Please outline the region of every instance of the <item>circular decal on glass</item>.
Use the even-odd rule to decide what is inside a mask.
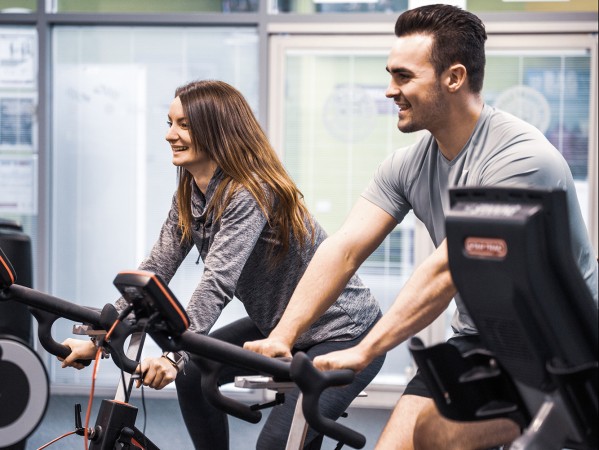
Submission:
[[[550,124],[551,114],[551,109],[547,100],[543,94],[530,86],[518,85],[509,88],[502,92],[497,98],[494,105],[497,108],[507,112],[523,120],[539,129],[543,133],[545,134]]]

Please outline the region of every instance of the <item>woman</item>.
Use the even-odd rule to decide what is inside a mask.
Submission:
[[[277,323],[318,245],[325,239],[325,231],[313,220],[302,201],[302,195],[285,170],[243,96],[228,84],[218,81],[197,81],[178,88],[169,110],[169,129],[166,136],[173,153],[173,163],[178,169],[178,185],[170,211],[148,258],[141,264],[140,269],[157,273],[169,282],[184,259],[195,245],[205,265],[202,277],[187,306],[191,331],[208,333],[226,304],[235,296],[244,304],[248,316],[213,332],[211,336],[239,345],[266,337]],[[192,357],[182,371],[183,354],[145,358],[140,365],[144,385],[160,390],[175,379],[181,410],[188,430],[196,449],[228,449],[228,429],[226,416],[206,402],[200,388],[200,373]],[[354,275],[334,305],[295,342],[294,350],[302,350],[312,357],[335,350],[354,346],[380,316],[380,308],[368,289]],[[384,359],[384,355],[359,374],[351,385],[324,393],[321,405],[323,414],[336,420],[379,371]],[[286,403],[273,408],[259,437],[257,449],[284,449],[298,392],[286,395]],[[76,359],[94,357],[94,346],[88,342],[69,339],[64,343],[73,350],[62,364],[81,368]],[[222,375],[222,383],[230,382],[241,371],[232,368]],[[316,438],[316,432],[309,430],[306,446]],[[119,299],[116,308],[124,309],[124,299]]]

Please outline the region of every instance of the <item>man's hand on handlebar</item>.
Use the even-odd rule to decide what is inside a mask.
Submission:
[[[97,350],[95,345],[92,341],[69,338],[62,342],[61,344],[71,349],[71,353],[65,358],[57,357],[58,361],[62,361],[62,368],[69,367],[73,367],[80,370],[87,366],[85,366],[76,360],[89,360],[94,359]]]
[[[332,370],[350,369],[357,373],[364,369],[372,361],[365,355],[358,350],[358,346],[333,352],[315,357],[312,364],[318,369],[323,371]]]
[[[268,338],[260,340],[245,342],[243,348],[269,357],[286,357],[290,358],[292,356],[290,348],[287,344],[283,342],[273,338]]]
[[[143,385],[159,390],[163,388],[175,380],[179,371],[167,358],[161,357],[148,357],[143,360],[136,370],[136,374],[141,374],[136,381],[136,387]]]

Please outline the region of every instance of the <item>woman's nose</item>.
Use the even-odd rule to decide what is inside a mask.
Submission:
[[[177,135],[174,130],[173,127],[174,126],[170,126],[167,131],[165,138],[168,142],[174,141],[177,139]]]

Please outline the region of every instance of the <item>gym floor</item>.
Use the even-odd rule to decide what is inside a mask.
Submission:
[[[145,399],[146,415],[144,415],[141,398],[133,398],[131,403],[139,408],[137,426],[142,431],[145,423],[146,434],[161,450],[194,450],[188,436],[175,398],[161,398]],[[41,423],[27,441],[26,450],[35,450],[61,435],[74,430],[74,405],[79,402],[82,407],[82,418],[84,422],[88,397],[69,395],[52,395],[45,415]],[[357,408],[353,408],[348,411],[348,417],[340,419],[343,424],[365,435],[367,442],[364,449],[369,450],[373,448],[380,433],[390,414],[390,410]],[[265,409],[261,423],[253,424],[230,417],[230,450],[249,450],[253,448],[265,417],[269,414]],[[49,450],[83,450],[83,436],[71,435],[46,448]],[[90,422],[94,423],[102,397],[94,398]],[[337,443],[327,438],[323,441],[322,450],[333,450]]]

